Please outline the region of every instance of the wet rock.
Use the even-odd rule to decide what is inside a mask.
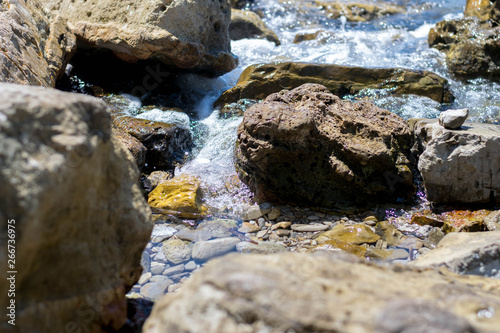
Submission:
[[[202,221],[198,226],[197,230],[207,232],[211,235],[211,238],[231,237],[233,235],[230,230],[230,229],[238,227],[238,223],[236,220],[224,219],[216,219],[212,220]]]
[[[165,256],[169,263],[176,265],[185,262],[189,261],[191,258],[192,250],[193,246],[190,242],[186,242],[179,239],[171,238],[163,243],[162,250]]]
[[[179,274],[184,272],[185,271],[185,267],[183,264],[179,264],[181,265],[178,265],[166,268],[162,273],[163,275],[168,276]]]
[[[205,261],[211,258],[219,256],[235,250],[237,243],[241,242],[239,238],[233,237],[226,237],[224,238],[219,238],[207,241],[201,241],[194,244],[193,249],[192,256],[194,260],[201,261]]]
[[[484,223],[488,229],[488,230],[493,231],[500,231],[500,210],[498,210],[491,213],[487,216],[484,219]]]
[[[437,120],[419,120],[415,126],[415,138],[422,153],[419,158],[418,168],[422,175],[427,195],[429,201],[436,203],[483,203],[500,202],[500,145],[500,125],[482,124],[466,122],[462,130],[458,131],[445,129],[438,124]]]
[[[298,232],[312,232],[323,231],[329,229],[329,225],[319,224],[293,224],[292,226],[291,224],[291,229]]]
[[[288,251],[287,247],[281,244],[273,242],[267,242],[261,241],[257,244],[246,242],[241,242],[236,245],[236,250],[241,253],[265,254],[270,254],[275,253],[284,252]]]
[[[269,213],[272,209],[272,205],[269,203],[262,203],[264,204],[248,206],[245,210],[246,211],[242,214],[242,218],[245,220],[255,220]]]
[[[286,229],[290,227],[292,223],[288,221],[282,221],[284,222],[279,222],[271,226],[271,230],[273,231],[277,229]]]
[[[144,333],[156,333],[176,331],[197,332],[288,332],[388,332],[413,332],[415,323],[426,332],[436,332],[433,328],[458,327],[454,332],[495,332],[500,324],[500,297],[496,291],[500,286],[500,281],[478,276],[460,276],[447,271],[439,272],[429,269],[412,268],[399,265],[377,265],[349,257],[342,260],[337,256],[316,253],[312,254],[282,253],[267,255],[231,255],[209,262],[197,273],[175,294],[164,296],[155,306],[144,327]],[[408,308],[394,308],[402,300],[409,304]],[[488,320],[477,314],[482,310],[488,311]],[[417,317],[406,309],[422,315]]]
[[[225,104],[237,102],[242,99],[263,99],[273,93],[286,89],[293,89],[307,83],[317,83],[325,86],[334,94],[340,97],[350,94],[355,94],[364,89],[387,89],[396,95],[407,94],[413,94],[428,97],[440,103],[447,103],[453,100],[447,80],[431,72],[425,71],[419,71],[397,68],[368,68],[344,66],[286,62],[278,62],[267,64],[258,64],[247,67],[240,76],[236,86],[224,92],[214,105],[222,108]]]
[[[359,245],[365,243],[376,243],[381,237],[373,232],[370,228],[362,224],[352,225],[347,226],[342,224],[338,224],[330,230],[323,233],[318,237],[317,236],[316,240],[318,244],[322,244],[330,240],[340,241],[352,244]]]
[[[254,2],[254,0],[230,0],[231,7],[234,8],[240,9]]]
[[[113,131],[118,140],[123,144],[128,151],[130,151],[134,159],[139,170],[141,170],[145,164],[147,149],[138,139],[124,131],[114,127]]]
[[[154,171],[147,177],[152,187],[155,188],[160,184],[171,179],[172,179],[172,173],[164,171]]]
[[[159,209],[164,213],[168,213],[183,218],[201,218],[207,209],[201,204],[201,193],[199,180],[195,177],[187,175],[182,175],[173,178],[158,185],[148,196],[148,204],[154,208]]]
[[[411,219],[411,223],[414,223],[422,226],[427,225],[435,227],[442,227],[444,223],[444,222],[443,218],[434,213],[428,211],[424,211],[422,212],[416,212],[412,215]]]
[[[404,7],[382,1],[361,0],[355,1],[338,0],[330,1],[317,0],[313,2],[323,10],[324,10],[328,17],[334,19],[338,19],[343,15],[348,21],[359,22],[365,22],[391,15],[400,14],[404,12]]]
[[[464,231],[468,232],[483,231],[486,229],[484,222],[485,217],[489,215],[491,211],[485,210],[470,211],[466,210],[457,210],[453,211],[447,212],[440,214],[444,221],[443,231],[448,232],[457,232]]]
[[[442,112],[439,116],[438,120],[440,125],[447,129],[460,129],[461,127],[468,117],[469,111],[466,107],[465,109],[449,110]]]
[[[493,277],[500,279],[500,235],[496,232],[483,232],[479,233],[451,233],[446,235],[439,243],[435,249],[421,256],[411,264],[418,267],[436,267],[443,266],[456,273],[463,274],[469,274]]]
[[[165,294],[167,289],[169,285],[173,284],[172,280],[166,277],[161,276],[157,276],[155,281],[149,282],[140,288],[140,294],[149,299],[154,300],[158,300]]]
[[[430,29],[428,40],[430,47],[434,47],[446,53],[446,61],[449,71],[456,75],[467,79],[479,77],[483,77],[498,81],[500,78],[500,60],[498,56],[500,53],[500,40],[497,38],[500,32],[500,27],[492,27],[491,22],[483,23],[478,18],[472,17],[466,17],[461,19],[449,20],[438,22],[435,28]]]
[[[175,235],[176,237],[180,239],[189,241],[191,242],[204,241],[208,240],[212,238],[212,234],[209,230],[203,229],[192,230],[188,229],[178,231]]]
[[[353,104],[332,94],[323,86],[315,84],[305,84],[291,91],[284,91],[271,95],[262,103],[252,106],[246,113],[238,129],[238,138],[236,150],[236,164],[240,179],[247,184],[259,200],[326,207],[334,207],[371,202],[378,200],[394,200],[398,198],[408,198],[414,191],[411,171],[408,167],[409,162],[406,156],[409,150],[411,137],[406,122],[398,116],[367,102]]]
[[[386,221],[383,221],[378,223],[376,227],[376,231],[377,235],[381,236],[382,240],[386,241],[387,242],[387,246],[397,246],[402,240],[404,236],[395,226]]]
[[[261,229],[259,225],[257,224],[250,223],[246,222],[244,222],[240,228],[238,230],[239,232],[244,233],[253,233],[257,232]]]
[[[267,26],[257,14],[248,10],[231,9],[231,23],[229,27],[229,35],[232,40],[238,40],[246,38],[255,38],[266,39],[271,42],[275,43],[275,45],[281,45],[278,36],[270,29]]]
[[[113,126],[137,138],[147,149],[145,162],[149,168],[173,169],[174,163],[183,160],[186,152],[190,150],[192,145],[192,138],[190,130],[170,124],[125,116],[116,116],[113,120]]]
[[[467,0],[465,9],[464,16],[468,16],[477,17],[482,21],[494,21],[498,26],[500,17],[500,1],[496,0]]]
[[[369,257],[374,255],[372,254],[374,253],[368,254],[369,249],[365,247],[353,244],[340,240],[332,238],[327,239],[323,238],[317,243],[321,243],[310,250],[313,252],[319,251],[332,252],[337,252],[342,251],[347,253],[352,254],[360,258],[365,258],[366,253]],[[374,259],[382,259],[379,255]]]
[[[55,15],[51,17],[44,12],[40,1],[36,0],[26,2],[17,0],[0,3],[0,44],[2,48],[0,55],[0,77],[3,82],[31,85],[37,85],[49,87],[54,87],[56,82],[62,75],[68,62],[76,49],[76,36],[69,30],[66,20],[59,16]]]
[[[48,10],[67,19],[81,43],[99,49],[111,50],[117,57],[128,62],[135,62],[139,60],[155,59],[175,68],[218,75],[236,68],[237,59],[230,51],[230,41],[228,35],[228,29],[230,22],[230,6],[227,0],[218,1],[206,0],[174,0],[167,3],[160,1],[141,1],[129,2],[124,0],[114,1],[103,1],[91,0],[77,3],[70,0],[42,0]]]
[[[320,34],[324,33],[324,30],[320,30],[313,33],[300,33],[296,35],[295,36],[293,42],[295,44],[302,43],[300,42],[306,41],[313,40],[317,39]]]
[[[52,89],[0,83],[0,220],[0,229],[6,231],[14,225],[16,232],[16,326],[9,325],[3,320],[1,332],[64,332],[69,321],[82,331],[101,332],[118,329],[126,322],[126,304],[125,295],[139,279],[143,270],[139,262],[153,227],[149,210],[138,185],[139,174],[132,157],[112,135],[109,114],[104,103],[97,99],[79,94],[65,93]],[[8,304],[8,279],[0,279],[0,304]],[[82,308],[93,308],[93,317],[81,316]],[[7,253],[3,252],[0,261],[1,267],[7,267]],[[7,239],[1,241],[7,251]]]

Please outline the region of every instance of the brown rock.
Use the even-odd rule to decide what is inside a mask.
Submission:
[[[346,66],[285,62],[276,62],[276,63],[252,65],[246,68],[241,75],[236,86],[224,92],[215,103],[215,107],[222,107],[226,104],[236,102],[242,99],[263,99],[272,93],[278,92],[284,89],[293,89],[305,83],[316,83],[326,86],[330,92],[340,97],[350,94],[355,94],[364,89],[390,89],[392,94],[414,94],[428,97],[440,103],[447,103],[453,100],[447,80],[431,72],[392,68],[367,68]]]
[[[344,101],[329,92],[326,87],[314,84],[306,84],[293,90],[270,95],[264,102],[253,106],[247,111],[239,128],[236,152],[239,177],[252,189],[260,200],[328,207],[336,207],[354,203],[363,203],[411,196],[413,192],[412,175],[407,165],[408,161],[405,155],[411,142],[407,123],[396,115],[376,107],[367,101],[354,104]]]
[[[49,17],[43,10],[39,0],[25,1],[13,0],[0,3],[0,80],[4,82],[51,87],[55,86],[56,80],[63,74],[67,63],[76,49],[76,38],[70,31],[65,20],[59,16]]]
[[[444,270],[420,269],[394,265],[376,265],[350,256],[342,260],[337,256],[316,253],[312,254],[281,253],[262,255],[230,255],[209,262],[188,281],[177,293],[168,294],[156,303],[143,329],[143,333],[182,332],[288,332],[381,332],[387,333],[406,332],[496,332],[500,326],[500,280],[475,276],[460,276]]]
[[[10,229],[15,230],[15,266],[10,269],[16,271],[16,326],[9,325],[5,319],[0,324],[1,332],[63,332],[68,329],[85,332],[103,332],[119,329],[127,319],[125,295],[138,280],[142,272],[141,255],[149,239],[152,228],[150,212],[138,186],[139,173],[130,153],[123,149],[111,132],[111,120],[105,104],[99,100],[85,95],[65,93],[51,89],[8,84],[0,84],[0,198],[0,228],[6,232]],[[9,282],[5,278],[0,280],[0,305],[7,307]],[[7,239],[0,250],[0,266],[7,268]]]
[[[404,7],[388,3],[384,1],[372,1],[368,0],[348,1],[344,0],[328,1],[317,0],[314,2],[322,8],[327,14],[329,18],[338,19],[343,15],[349,21],[360,22],[364,22],[391,15],[400,14],[404,12]]]
[[[381,237],[373,232],[370,228],[363,224],[351,225],[347,226],[342,224],[339,224],[330,230],[320,234],[317,240],[318,244],[323,244],[328,242],[331,240],[357,245],[360,245],[366,243],[370,244],[372,243],[376,243]]]
[[[140,171],[143,167],[146,159],[146,155],[147,149],[138,139],[124,131],[114,127],[113,131],[118,140],[124,145],[126,149],[130,151]]]
[[[496,0],[467,0],[465,9],[464,16],[469,16],[478,17],[482,21],[486,21],[490,20],[492,21],[496,21],[496,25],[500,24],[499,23],[500,13],[500,1]]]
[[[231,23],[229,27],[229,35],[232,40],[238,40],[246,38],[257,38],[266,39],[272,42],[276,45],[281,45],[278,36],[273,31],[269,29],[257,14],[251,11],[245,10],[231,9]]]

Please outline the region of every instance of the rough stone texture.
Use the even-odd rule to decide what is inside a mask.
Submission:
[[[165,256],[169,263],[176,265],[190,260],[193,246],[188,242],[183,241],[179,239],[171,238],[163,243],[162,250]]]
[[[467,119],[469,114],[469,109],[465,108],[466,109],[448,110],[441,113],[438,118],[439,124],[447,129],[459,129]]]
[[[496,232],[464,233],[448,233],[438,244],[436,248],[419,257],[410,264],[419,267],[436,267],[443,266],[456,273],[463,274],[471,274],[497,278],[500,279],[500,233]]]
[[[236,86],[224,92],[220,98],[215,102],[215,106],[222,107],[226,104],[236,102],[242,99],[263,99],[272,93],[278,92],[284,89],[293,89],[305,83],[317,83],[325,86],[334,94],[342,97],[348,94],[354,94],[364,89],[390,89],[395,94],[414,94],[428,97],[440,103],[447,103],[453,100],[447,80],[431,72],[392,68],[368,68],[334,65],[285,62],[274,62],[276,63],[252,65],[246,68],[241,75]]]
[[[142,169],[145,163],[146,159],[147,148],[135,137],[120,129],[114,127],[113,131],[116,137],[131,153],[140,171]]]
[[[94,47],[112,50],[122,60],[133,62],[140,60],[154,58],[174,67],[218,75],[236,68],[237,61],[235,56],[231,54],[228,30],[230,22],[231,8],[228,0],[154,0],[150,1],[104,0],[75,1],[71,0],[41,0],[49,10],[67,18],[72,30],[81,40]]]
[[[50,19],[43,10],[39,1],[35,0],[25,2],[21,0],[0,1],[0,81],[4,82],[31,85],[37,85],[49,87],[55,86],[55,82],[63,73],[66,65],[76,48],[76,38],[70,31],[65,20],[58,16]]]
[[[342,224],[339,224],[330,230],[320,234],[317,240],[318,244],[323,244],[330,240],[334,240],[348,243],[358,245],[365,243],[374,243],[378,241],[381,237],[373,232],[370,227],[363,224],[355,225],[351,225],[347,226]]]
[[[446,53],[446,61],[449,71],[461,77],[466,78],[486,77],[492,80],[500,80],[500,40],[498,36],[500,33],[500,27],[494,27],[490,21],[485,23],[474,17],[466,17],[462,19],[446,20],[437,23],[435,28],[430,29],[428,40],[430,47],[434,47]]]
[[[458,332],[496,332],[500,326],[500,280],[476,276],[460,276],[445,270],[419,269],[396,265],[380,266],[353,258],[341,260],[334,255],[283,253],[267,255],[231,255],[209,262],[188,281],[178,293],[166,295],[156,303],[150,316],[144,326],[143,333],[178,332],[322,332]]]
[[[185,218],[198,218],[206,212],[206,208],[202,205],[201,196],[200,182],[196,177],[187,175],[181,175],[161,183],[148,195],[148,203],[151,207],[159,209],[164,213],[171,214]]]
[[[257,38],[266,39],[272,42],[276,45],[281,45],[278,36],[273,31],[269,29],[257,14],[251,11],[245,10],[231,9],[231,23],[229,27],[229,35],[232,41],[247,38]]]
[[[182,161],[185,156],[185,152],[190,151],[192,144],[192,136],[190,130],[176,125],[142,119],[126,116],[115,116],[113,120],[113,126],[137,138],[147,149],[145,163],[149,168],[153,167],[168,170],[173,168],[175,162]]]
[[[92,97],[61,92],[51,89],[5,84],[0,84],[0,189],[0,229],[7,233],[7,220],[15,220],[16,240],[16,326],[8,325],[5,319],[0,324],[1,332],[64,332],[70,324],[72,329],[84,332],[102,332],[119,328],[126,322],[126,306],[125,295],[138,280],[142,271],[140,263],[142,251],[148,242],[152,227],[150,212],[138,186],[138,172],[132,157],[111,134],[110,116],[102,102]],[[1,306],[6,309],[8,284],[5,278],[0,280]],[[0,266],[7,267],[6,238],[0,250]]]
[[[217,238],[212,240],[196,242],[193,246],[192,257],[195,260],[204,261],[210,259],[214,257],[220,256],[236,249],[236,245],[242,241],[236,237],[225,237],[223,238]]]
[[[428,200],[435,203],[488,203],[493,201],[500,202],[500,126],[496,125],[466,122],[461,130],[448,130],[439,125],[437,120],[420,120],[415,125],[415,137],[421,153],[418,164],[418,168],[423,178]]]
[[[484,222],[488,229],[488,230],[493,231],[500,231],[500,210],[498,210],[493,212],[486,217],[484,218]]]
[[[500,0],[467,0],[465,9],[464,14],[466,16],[470,16],[477,17],[483,21],[490,21],[488,20],[494,21],[496,25],[500,24]]]
[[[343,15],[348,21],[359,22],[364,22],[380,18],[391,15],[400,14],[404,12],[404,7],[382,1],[366,0],[359,0],[355,1],[349,0],[341,0],[329,1],[317,0],[313,2],[328,14],[328,18],[338,19]]]
[[[349,103],[330,93],[326,87],[315,84],[306,84],[291,91],[284,91],[268,96],[265,101],[250,108],[246,113],[239,127],[236,152],[239,177],[252,189],[258,200],[327,207],[334,207],[395,199],[411,195],[413,191],[412,174],[408,167],[409,162],[405,156],[409,148],[411,139],[408,126],[402,118],[386,110],[381,109],[368,102]]]

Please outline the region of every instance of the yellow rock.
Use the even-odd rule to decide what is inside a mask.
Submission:
[[[319,244],[323,244],[330,240],[336,240],[358,245],[365,243],[374,243],[382,237],[376,234],[367,226],[363,224],[351,225],[347,226],[342,224],[339,224],[330,230],[323,233],[316,239]]]
[[[148,196],[148,204],[154,208],[161,209],[163,213],[171,214],[183,218],[198,218],[202,216],[206,213],[206,209],[201,202],[201,198],[200,181],[195,177],[187,175],[181,175],[158,185]]]
[[[365,258],[365,254],[367,250],[366,248],[361,246],[352,244],[342,241],[332,239],[327,241],[313,248],[311,251],[330,251],[341,250],[351,254],[353,254],[361,258]]]

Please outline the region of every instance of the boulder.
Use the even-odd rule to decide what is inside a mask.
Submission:
[[[379,265],[351,257],[320,254],[279,253],[262,255],[253,254],[241,255],[229,255],[209,262],[191,277],[177,293],[167,294],[156,303],[143,328],[143,333],[184,332],[381,332],[387,333],[406,332],[496,332],[500,326],[500,280],[478,276],[464,276],[441,270],[414,268],[397,265]]]
[[[271,30],[267,26],[257,14],[251,11],[245,10],[231,9],[231,23],[229,27],[229,35],[232,40],[238,40],[246,38],[257,38],[266,39],[272,42],[276,45],[281,45],[278,36]]]
[[[263,102],[253,106],[246,112],[237,134],[236,163],[239,177],[255,193],[257,200],[334,208],[349,205],[388,201],[411,196],[413,192],[412,173],[408,167],[409,162],[406,155],[410,146],[411,137],[407,123],[400,117],[386,110],[381,109],[368,102],[351,103],[331,94],[326,87],[315,84],[305,84],[293,90],[272,94]]]
[[[391,15],[400,14],[404,12],[404,7],[382,1],[372,0],[359,0],[355,1],[349,0],[341,0],[329,1],[317,0],[313,2],[319,6],[321,10],[325,11],[328,17],[334,19],[338,19],[343,15],[348,21],[359,22],[365,22]]]
[[[435,27],[430,30],[428,40],[429,46],[436,48],[446,53],[446,61],[449,71],[458,76],[466,79],[470,78],[483,77],[498,81],[500,77],[500,40],[497,38],[500,33],[500,27],[493,27],[490,21],[485,23],[474,17],[466,17],[461,19],[447,20],[438,22]]]
[[[76,2],[72,0],[41,0],[49,11],[67,18],[72,30],[82,43],[100,49],[110,50],[122,60],[129,62],[154,58],[174,68],[217,75],[230,71],[236,67],[237,59],[230,51],[230,42],[228,34],[231,11],[229,0],[170,0],[136,1],[132,2],[125,0],[92,0]]]
[[[478,17],[482,21],[493,21],[497,25],[499,25],[500,13],[500,0],[467,0],[465,9],[464,16],[469,17],[467,16]]]
[[[115,116],[113,120],[113,126],[131,135],[140,141],[147,149],[145,159],[145,168],[156,168],[166,170],[173,169],[175,163],[183,160],[187,151],[189,151],[192,145],[192,136],[191,131],[187,128],[177,125],[126,116]]]
[[[65,20],[57,15],[51,18],[46,14],[38,0],[29,1],[15,0],[0,2],[0,81],[4,82],[31,85],[36,85],[48,87],[54,87],[57,79],[63,74],[67,63],[76,49],[76,37],[69,29]]]
[[[437,204],[452,203],[483,203],[500,202],[500,126],[491,124],[483,124],[466,122],[461,130],[452,130],[446,129],[439,125],[437,120],[419,120],[415,125],[414,135],[421,153],[418,163],[418,168],[422,176],[428,200]]]
[[[447,129],[457,129],[461,128],[461,127],[468,117],[469,113],[469,108],[464,108],[466,109],[449,110],[441,112],[438,118],[440,125]]]
[[[500,279],[500,234],[496,232],[462,233],[453,232],[448,234],[440,241],[435,249],[419,257],[411,263],[412,266],[421,267],[438,267],[443,266],[456,273],[480,275]]]
[[[272,93],[285,89],[292,89],[306,83],[317,83],[325,86],[334,94],[340,97],[350,94],[355,94],[364,89],[387,89],[396,95],[407,94],[414,94],[428,97],[440,103],[447,103],[453,100],[447,80],[431,72],[405,69],[389,68],[368,68],[334,65],[286,62],[276,62],[268,64],[258,64],[247,67],[240,76],[236,86],[224,92],[215,103],[215,107],[222,107],[226,104],[236,102],[242,99],[263,99]]]
[[[9,229],[15,230],[15,261],[9,269],[15,271],[15,298],[16,326],[9,325],[5,319],[0,324],[1,332],[63,332],[67,330],[87,332],[103,332],[119,329],[127,319],[125,295],[138,280],[142,272],[141,255],[148,241],[153,226],[149,209],[142,196],[138,183],[139,174],[132,157],[118,142],[111,132],[111,118],[103,102],[92,97],[76,94],[60,92],[52,89],[6,84],[0,84],[0,200],[0,228],[5,231]],[[0,279],[0,301],[3,308],[7,303],[8,280]],[[7,267],[7,240],[0,250],[0,266]]]

